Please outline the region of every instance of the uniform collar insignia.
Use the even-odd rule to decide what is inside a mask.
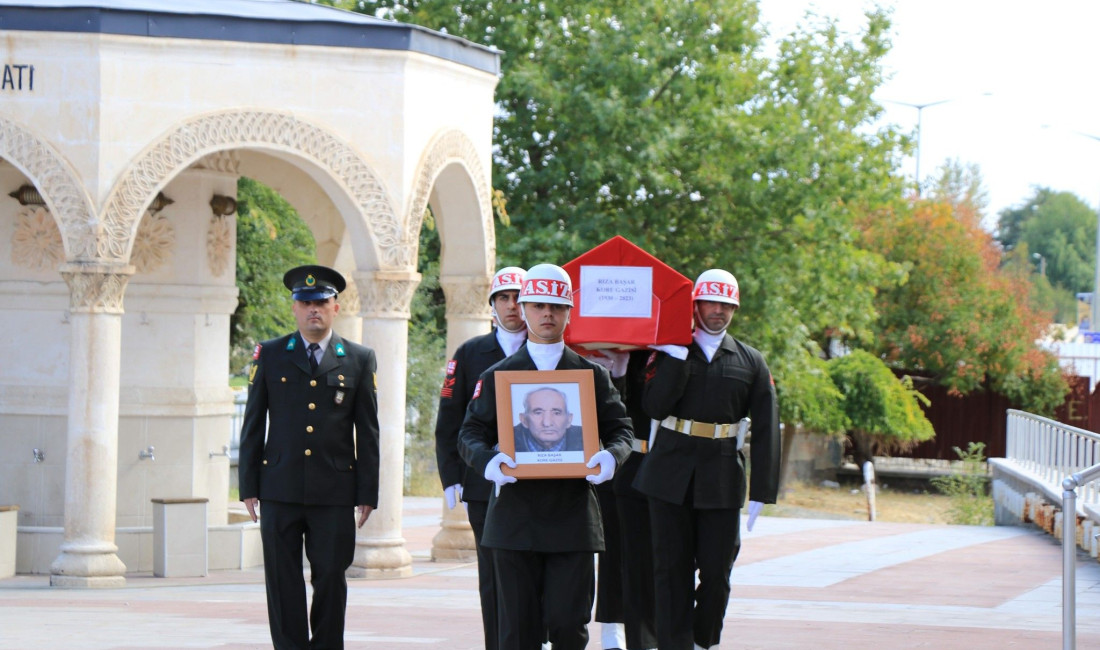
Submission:
[[[335,342],[334,347],[335,353],[337,357],[342,357],[346,356],[346,352],[344,346],[342,342]]]
[[[286,351],[293,351],[296,347],[297,336],[291,336],[288,340],[286,347]]]

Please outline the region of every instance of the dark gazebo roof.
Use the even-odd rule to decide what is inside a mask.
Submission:
[[[329,7],[288,0],[88,0],[81,2],[54,0],[11,0],[0,5],[0,30],[89,33],[279,44],[343,47],[408,51],[426,54],[495,74],[499,73],[499,53],[494,49],[424,28]]]

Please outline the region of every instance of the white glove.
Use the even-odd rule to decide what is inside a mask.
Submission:
[[[761,512],[764,506],[762,502],[750,501],[749,500],[747,530],[751,532],[756,519]]]
[[[618,378],[625,375],[629,359],[629,354],[625,352],[606,349],[597,350],[597,354],[587,358],[592,361],[601,365],[607,369],[613,378]]]
[[[486,466],[484,473],[485,479],[495,484],[496,495],[499,495],[501,487],[506,484],[518,481],[514,476],[505,475],[501,470],[501,465],[506,465],[510,468],[516,468],[516,462],[505,453],[501,452],[493,457]]]
[[[679,360],[686,360],[688,353],[688,347],[679,345],[664,344],[662,345],[653,345],[647,346],[651,349],[665,353]]]
[[[461,484],[455,484],[445,488],[445,496],[449,510],[454,508],[457,502],[461,501],[462,493],[462,488]]]
[[[611,479],[616,469],[617,463],[613,455],[608,450],[601,450],[594,454],[585,466],[589,468],[595,468],[598,464],[600,468],[599,474],[594,475],[587,475],[586,480],[594,484],[599,484]]]

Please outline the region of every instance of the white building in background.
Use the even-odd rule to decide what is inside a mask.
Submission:
[[[296,208],[316,237],[319,263],[335,267],[351,280],[336,327],[344,337],[363,341],[378,351],[382,465],[380,506],[359,535],[354,569],[367,576],[406,575],[412,571],[401,528],[407,326],[410,300],[418,285],[418,235],[427,206],[434,212],[442,243],[441,280],[448,302],[448,348],[490,328],[486,293],[495,262],[490,190],[491,139],[499,56],[495,51],[422,28],[290,0],[9,0],[0,7],[0,367],[0,500],[19,506],[17,571],[50,574],[54,585],[92,587],[122,585],[126,571],[151,571],[152,498],[208,498],[211,533],[227,534],[228,438],[234,399],[228,385],[229,317],[236,307],[234,210],[237,178],[244,174],[276,189]],[[249,562],[239,544],[211,542],[211,569]]]

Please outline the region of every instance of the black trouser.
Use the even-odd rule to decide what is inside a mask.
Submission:
[[[657,615],[658,649],[663,650],[693,650],[693,644],[708,647],[719,644],[724,616],[730,593],[730,574],[739,549],[739,509],[695,509],[691,501],[692,488],[689,486],[687,502],[681,506],[653,498],[649,499],[653,544]],[[694,586],[696,569],[698,573],[698,587]]]
[[[350,506],[311,506],[266,500],[261,502],[260,518],[269,621],[273,644],[277,650],[342,650],[347,596],[346,571],[353,561],[355,544],[355,528],[354,509]],[[303,538],[310,567],[313,596],[307,625],[307,609],[302,557]]]
[[[596,491],[600,509],[605,542],[605,551],[598,552],[598,572],[595,620],[604,623],[624,623],[622,561],[620,525],[612,483],[608,481],[596,486]]]
[[[589,638],[587,624],[591,618],[594,586],[593,552],[548,553],[492,549],[497,587],[500,647],[509,650],[538,650],[547,635],[555,650],[580,650],[586,647]]]
[[[657,637],[655,621],[655,603],[652,541],[648,498],[638,495],[619,494],[616,505],[622,534],[622,584],[623,588],[625,629],[628,649],[633,650],[653,648],[657,646]]]
[[[499,646],[497,641],[498,629],[497,602],[492,556],[491,549],[483,548],[481,543],[488,506],[488,501],[467,501],[466,505],[469,522],[474,533],[478,564],[478,583],[482,615],[485,650],[497,650]]]

